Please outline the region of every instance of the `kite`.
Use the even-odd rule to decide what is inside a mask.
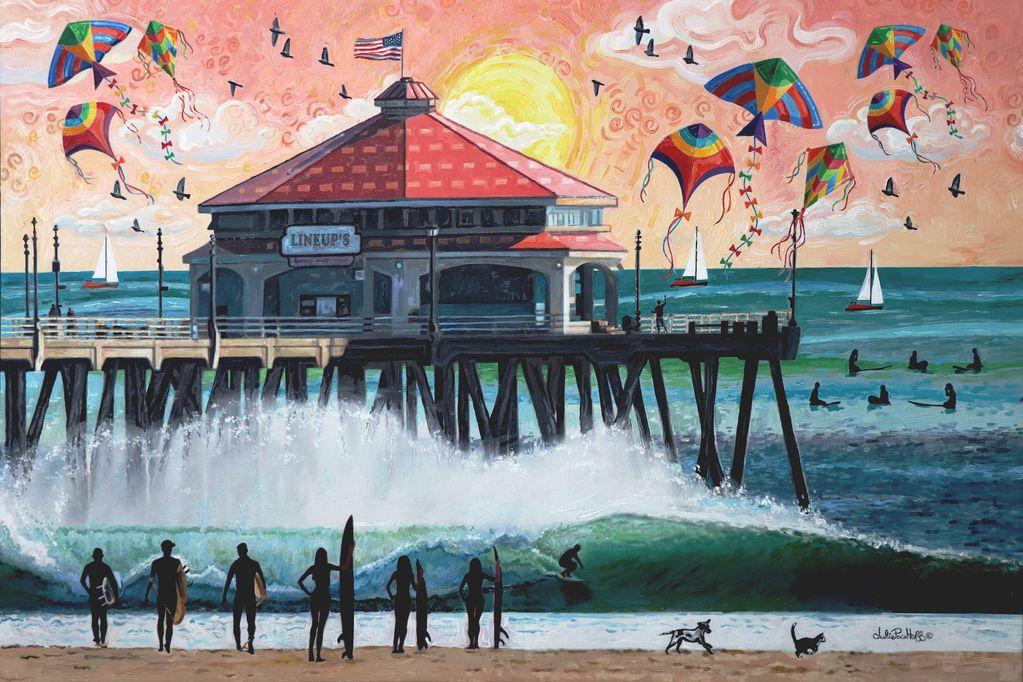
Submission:
[[[678,182],[682,199],[682,208],[675,211],[675,216],[668,228],[662,242],[662,250],[669,264],[669,271],[662,277],[667,277],[674,269],[674,262],[670,244],[670,237],[683,219],[690,220],[692,212],[686,211],[687,204],[699,186],[713,177],[724,174],[730,175],[728,183],[722,194],[722,210],[717,222],[721,220],[731,204],[730,189],[735,179],[735,169],[732,157],[722,141],[711,129],[702,124],[693,124],[668,135],[660,141],[648,160],[648,171],[643,181],[640,194],[641,200],[645,199],[655,160],[661,162],[672,171]],[[726,196],[729,204],[726,209]]]
[[[71,156],[86,151],[98,151],[114,159],[113,167],[129,193],[145,196],[152,205],[154,198],[143,190],[128,183],[123,167],[124,158],[116,155],[110,143],[110,126],[115,116],[120,117],[121,121],[132,128],[125,120],[123,113],[116,106],[103,102],[88,102],[72,106],[66,114],[63,130],[63,146],[65,157],[84,181],[89,182],[90,178],[85,174],[76,160]]]
[[[839,203],[843,203],[841,211],[847,207],[850,194],[855,187],[856,181],[849,163],[848,155],[844,142],[808,149],[798,157],[796,167],[787,179],[790,183],[798,175],[804,161],[807,165],[804,189],[804,200],[801,210],[793,212],[792,222],[786,235],[771,247],[772,254],[776,251],[789,270],[793,267],[794,250],[806,242],[804,215],[808,208],[838,188],[843,188],[843,196],[832,204],[832,211]]]
[[[867,126],[871,136],[878,144],[885,155],[890,155],[876,134],[880,129],[891,128],[903,132],[908,136],[906,139],[918,161],[933,164],[935,173],[941,166],[920,154],[917,142],[918,137],[916,133],[910,133],[906,116],[906,111],[908,104],[912,100],[920,112],[930,120],[929,114],[921,108],[914,95],[906,90],[898,89],[888,89],[877,93],[872,97],[868,108],[867,121]]]
[[[51,88],[64,84],[86,69],[93,69],[94,86],[98,88],[101,81],[115,75],[113,71],[105,67],[100,63],[109,51],[127,37],[132,30],[130,26],[121,23],[109,21],[78,21],[68,23],[58,40],[51,62],[47,84]]]
[[[985,110],[989,107],[986,100],[977,90],[975,80],[962,72],[961,67],[964,56],[964,43],[972,54],[973,44],[967,31],[954,28],[946,24],[941,24],[931,44],[932,57],[936,68],[940,68],[938,60],[938,54],[950,63],[957,72],[963,91],[964,100],[968,102],[978,98],[984,102]]]
[[[183,98],[182,118],[187,121],[190,117],[197,116],[205,118],[194,106],[194,91],[178,82],[176,74],[177,58],[180,50],[182,56],[187,56],[189,51],[193,51],[183,32],[154,20],[150,21],[137,49],[137,55],[145,68],[149,78],[155,74],[154,66],[157,66],[170,77],[176,92],[181,94]]]
[[[752,179],[754,171],[760,169],[759,155],[763,154],[767,144],[764,120],[778,120],[804,128],[822,128],[822,122],[814,100],[794,70],[781,58],[773,58],[735,67],[713,78],[705,86],[708,91],[723,100],[741,106],[755,117],[737,135],[755,137],[749,146],[744,171],[737,173],[741,181],[740,195],[744,197],[744,206],[751,210],[750,225],[740,244],[731,246],[727,258],[721,258],[721,264],[726,270],[732,266],[732,258],[741,256],[741,249],[752,245],[752,235],[760,235],[763,229],[758,226],[763,215],[753,194]]]
[[[857,78],[862,79],[872,74],[886,65],[893,65],[894,78],[898,78],[901,73],[909,69],[910,65],[902,61],[900,57],[908,48],[924,37],[926,31],[923,27],[902,24],[876,27],[871,32],[861,54],[857,69]]]

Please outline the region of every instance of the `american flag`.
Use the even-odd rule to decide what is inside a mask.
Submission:
[[[380,38],[358,38],[355,43],[354,54],[355,58],[375,60],[402,60],[403,31]]]

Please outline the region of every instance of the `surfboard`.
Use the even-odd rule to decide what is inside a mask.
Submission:
[[[929,407],[944,407],[944,404],[939,404],[919,402],[910,400],[906,401],[916,406]]]
[[[188,596],[188,592],[186,576],[187,570],[183,565],[180,565],[178,571],[178,585],[177,604],[173,620],[174,624],[177,625],[181,623],[186,615]]]
[[[422,566],[417,558],[416,563],[417,580],[415,601],[417,649],[424,650],[428,648],[428,641],[432,640],[428,631],[428,595],[425,577],[421,578],[419,576],[423,574]]]
[[[493,550],[495,567],[493,625],[494,629],[493,638],[493,648],[498,649],[502,644],[506,644],[502,637],[510,637],[502,626],[503,606],[503,582],[501,570],[497,565],[499,558],[496,546],[492,546]]]
[[[556,573],[552,575],[561,582],[579,584],[584,582],[582,579],[574,577],[567,577],[559,573]]]
[[[116,605],[118,596],[115,588],[108,578],[104,578],[101,587],[100,603],[108,607],[112,607]]]
[[[256,573],[254,577],[254,592],[257,599],[257,604],[265,601],[268,597],[265,584],[263,579],[259,573]]]
[[[344,642],[344,650],[342,657],[353,658],[354,629],[354,601],[355,597],[354,582],[354,556],[351,565],[340,571],[340,615],[341,633],[338,638],[338,642]],[[339,565],[343,567],[346,557],[354,548],[354,523],[353,516],[349,516],[343,531],[340,549]]]

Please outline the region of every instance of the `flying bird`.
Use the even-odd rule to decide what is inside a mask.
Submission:
[[[321,56],[318,63],[328,66],[332,67],[335,65],[330,62],[328,48],[324,47],[322,50]]]
[[[600,88],[605,84],[595,79],[592,80],[594,96],[599,96]]]
[[[144,233],[144,230],[140,226],[137,218],[135,218],[132,223],[131,228],[134,232],[139,233]]]
[[[285,42],[284,46],[280,54],[286,58],[293,58],[290,51],[291,43],[291,39],[287,38]]]
[[[698,62],[695,61],[694,56],[692,45],[688,45],[686,53],[683,58],[683,62],[689,65],[698,65]]]
[[[954,198],[958,198],[961,195],[967,194],[964,190],[960,190],[961,174],[956,174],[950,187],[948,187],[948,191],[951,193]]]
[[[272,46],[276,46],[277,42],[279,36],[285,34],[285,31],[280,30],[279,21],[275,15],[270,30],[272,37]]]
[[[912,220],[910,216],[907,216],[905,221],[904,226],[907,230],[912,230],[916,232],[917,228],[913,226]]]
[[[227,80],[230,88],[230,93],[232,97],[234,97],[237,89],[245,86],[232,80]]]
[[[651,38],[648,43],[647,47],[645,51],[646,56],[653,57],[660,57],[654,51],[654,47],[655,41]]]
[[[173,193],[180,202],[187,198],[190,198],[190,194],[185,192],[185,179],[183,176],[178,182],[176,188]]]
[[[635,34],[636,45],[639,46],[643,40],[644,34],[648,34],[650,30],[644,27],[643,18],[641,16],[637,18],[634,28]]]
[[[348,93],[345,84],[342,84],[339,94],[340,97],[347,100],[352,98]]]
[[[889,177],[886,184],[885,188],[881,191],[886,196],[898,198],[899,197],[894,186],[894,182],[892,177]]]
[[[118,199],[127,200],[127,197],[124,196],[121,191],[120,182],[115,179],[113,190],[109,195]]]

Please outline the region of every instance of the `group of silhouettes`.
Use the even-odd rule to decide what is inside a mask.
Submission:
[[[945,399],[943,403],[930,403],[915,401],[907,401],[916,406],[925,407],[940,407],[951,410],[955,409],[957,400],[954,386],[947,382],[944,389]],[[848,372],[850,376],[855,376],[862,372],[890,369],[891,365],[886,365],[874,367],[859,367],[859,349],[853,349],[848,360]],[[957,375],[969,372],[978,373],[982,370],[983,366],[978,350],[973,347],[971,363],[962,366],[954,365],[953,370]],[[813,407],[830,407],[839,405],[842,401],[825,401],[820,396],[820,382],[816,382],[809,398],[809,404]],[[874,406],[885,406],[891,404],[890,394],[885,384],[881,384],[877,395],[871,395],[867,397],[868,404]],[[924,373],[928,372],[929,362],[919,358],[917,350],[913,350],[908,361],[908,369]]]

